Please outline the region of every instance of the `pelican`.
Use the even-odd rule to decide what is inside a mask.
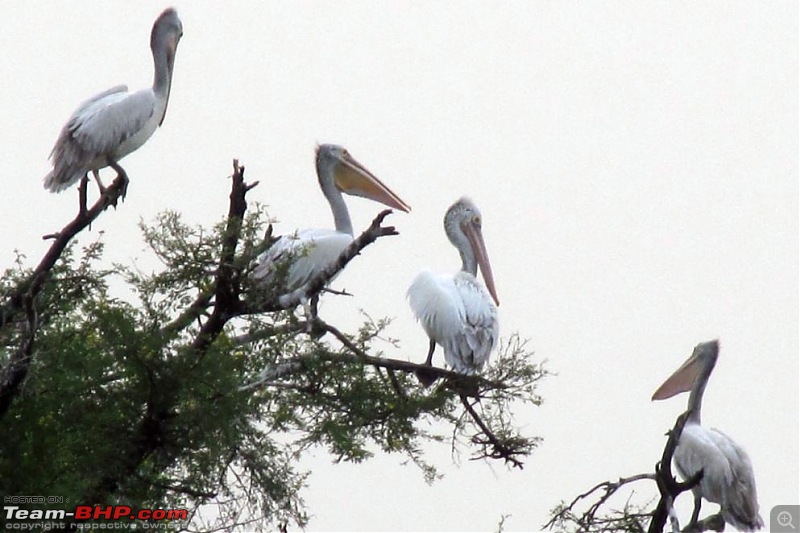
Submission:
[[[259,257],[252,276],[263,284],[274,285],[277,281],[279,292],[286,292],[299,288],[307,282],[316,274],[337,260],[339,256],[354,240],[353,226],[342,193],[364,197],[405,212],[410,212],[410,207],[386,186],[373,174],[351,156],[347,150],[338,145],[324,144],[316,148],[316,168],[320,187],[330,206],[333,214],[335,229],[308,229],[300,230],[291,235],[284,235]]]
[[[663,400],[682,392],[690,391],[688,403],[688,418],[674,454],[674,461],[682,477],[687,480],[702,469],[703,476],[699,484],[693,489],[694,499],[694,509],[690,525],[697,523],[702,498],[720,505],[722,516],[726,522],[740,531],[751,531],[762,528],[764,524],[759,512],[753,468],[746,451],[729,437],[718,430],[702,427],[700,414],[703,393],[718,357],[719,345],[717,340],[697,345],[688,360],[665,381],[653,395],[652,400]]]
[[[438,275],[426,270],[418,274],[408,290],[407,295],[411,309],[430,339],[429,350],[425,364],[430,366],[436,345],[442,346],[446,363],[455,371],[466,374],[473,374],[481,370],[488,359],[498,340],[499,330],[497,306],[499,302],[482,233],[482,219],[480,211],[470,199],[463,197],[447,209],[444,219],[444,227],[447,237],[459,252],[462,262],[462,269],[454,275]],[[486,285],[481,285],[476,277],[479,265]],[[418,374],[424,385],[429,385],[433,381]]]
[[[150,42],[154,63],[154,81],[152,87],[130,93],[126,85],[119,85],[103,92],[82,103],[72,115],[62,129],[50,155],[54,168],[44,179],[44,188],[53,192],[61,192],[86,176],[92,171],[102,194],[105,189],[99,178],[99,170],[110,165],[124,180],[122,195],[124,199],[128,178],[118,161],[143,145],[164,121],[169,97],[176,49],[183,32],[181,21],[174,9],[170,8],[162,12],[153,25]]]

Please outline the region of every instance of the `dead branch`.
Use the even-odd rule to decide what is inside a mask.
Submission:
[[[82,196],[81,208],[75,218],[58,232],[44,237],[54,241],[30,276],[18,285],[15,290],[5,297],[0,308],[0,331],[9,324],[19,320],[20,315],[25,314],[26,329],[21,346],[0,371],[0,418],[5,415],[24,381],[33,358],[32,350],[37,328],[35,300],[45,284],[50,278],[54,266],[71,240],[81,231],[87,227],[95,220],[110,206],[115,206],[125,187],[125,177],[118,175],[90,209],[85,209],[85,197]]]
[[[445,369],[408,361],[372,356],[368,354],[353,343],[346,335],[336,328],[320,319],[315,319],[315,326],[331,334],[353,353],[357,357],[353,358],[344,355],[343,357],[351,360],[369,364],[376,367],[416,374],[421,370],[429,371],[438,378],[447,379],[454,390],[473,390],[481,386],[494,389],[504,389],[508,386],[501,382],[491,381],[476,375],[468,375]]]
[[[504,459],[506,463],[510,463],[515,467],[523,469],[523,463],[515,457],[528,455],[529,451],[529,446],[521,441],[519,446],[513,446],[506,442],[502,442],[488,426],[484,422],[480,416],[469,402],[468,397],[464,394],[460,392],[459,396],[466,411],[469,414],[476,426],[480,429],[480,433],[472,437],[473,443],[480,445],[484,450],[482,455],[473,459],[491,458],[494,459]]]
[[[703,475],[702,469],[689,479],[683,482],[678,482],[672,473],[671,468],[672,458],[689,415],[688,411],[683,413],[677,418],[673,429],[668,432],[668,438],[660,462],[656,464],[656,480],[661,497],[653,514],[653,518],[648,529],[648,533],[662,533],[675,498],[683,492],[690,490],[699,483]]]
[[[452,383],[451,388],[458,390],[473,390],[479,387],[487,388],[500,389],[508,387],[504,383],[491,381],[479,376],[471,376],[449,370],[403,360],[372,356],[368,354],[357,346],[343,333],[332,325],[326,323],[320,319],[315,319],[315,327],[333,335],[352,353],[316,353],[294,358],[290,360],[281,362],[264,370],[257,381],[240,387],[240,391],[263,387],[271,385],[276,381],[295,374],[303,370],[305,363],[314,360],[321,360],[344,363],[368,364],[374,367],[414,374],[420,370],[429,371],[438,378],[442,378]],[[303,321],[297,324],[297,329],[307,327]]]
[[[0,309],[0,330],[17,315],[24,310],[24,298],[27,293],[35,298],[48,278],[51,270],[72,238],[98,218],[101,213],[116,202],[124,185],[124,179],[119,175],[99,198],[91,208],[85,211],[81,209],[76,217],[58,232],[43,237],[48,239],[52,238],[54,241],[31,275],[6,297]]]
[[[698,484],[702,477],[702,470],[684,482],[678,482],[673,475],[671,469],[672,459],[688,416],[688,412],[684,412],[676,420],[674,427],[667,433],[668,439],[660,460],[656,465],[655,472],[635,475],[627,478],[620,478],[617,482],[603,481],[573,499],[569,505],[562,506],[543,527],[550,530],[559,523],[570,521],[574,522],[579,526],[581,531],[604,530],[611,524],[618,524],[623,520],[632,518],[639,519],[650,519],[647,533],[662,533],[673,510],[672,505],[678,495],[691,489]],[[655,481],[659,490],[660,496],[656,509],[651,513],[623,514],[619,517],[606,518],[596,516],[603,505],[626,484],[646,479]],[[578,517],[575,513],[575,507],[581,502],[596,494],[602,492],[589,508]],[[696,531],[703,531],[717,527],[718,523],[712,516],[698,523]],[[672,523],[673,532],[678,530],[677,519],[673,518]]]
[[[201,327],[199,332],[189,347],[202,356],[209,345],[219,336],[228,320],[237,315],[241,306],[239,297],[241,289],[240,279],[242,270],[235,264],[236,253],[245,212],[247,208],[246,194],[259,183],[246,184],[244,180],[244,166],[239,165],[238,160],[234,159],[229,211],[224,232],[219,265],[214,283],[214,307],[212,313]],[[189,308],[189,312],[196,312],[204,303],[203,294],[196,301],[197,305]],[[192,319],[191,313],[184,318]]]
[[[565,506],[546,523],[542,528],[551,529],[558,522],[563,520],[574,513],[575,507],[582,501],[587,499],[598,491],[602,491],[600,497],[576,520],[583,528],[587,528],[597,520],[596,514],[605,503],[624,486],[634,482],[647,479],[651,480],[655,480],[655,475],[650,473],[639,474],[628,477],[620,477],[616,482],[608,481],[604,481],[597,484],[585,492],[577,496],[571,501],[569,505]]]

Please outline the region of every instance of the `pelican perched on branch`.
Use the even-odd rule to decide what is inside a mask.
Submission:
[[[99,170],[109,165],[124,179],[123,196],[128,182],[127,174],[118,163],[120,159],[142,146],[162,123],[165,117],[170,91],[175,56],[178,43],[183,33],[182,24],[175,10],[171,8],[161,13],[153,25],[150,42],[154,63],[154,81],[152,87],[130,93],[126,85],[119,85],[97,95],[82,103],[69,119],[61,131],[50,156],[54,168],[44,179],[44,188],[54,192],[61,192],[86,176],[92,170],[102,194],[104,188],[99,178]]]
[[[275,289],[284,293],[301,287],[315,275],[337,260],[340,255],[354,240],[353,226],[342,193],[364,197],[408,213],[411,208],[368,170],[351,156],[347,150],[340,146],[324,143],[316,148],[316,168],[320,187],[330,206],[333,214],[335,229],[303,229],[291,235],[284,235],[259,257],[253,273],[253,278],[269,285],[280,283]]]
[[[717,340],[697,345],[688,360],[665,381],[653,395],[652,400],[663,400],[682,392],[690,391],[688,403],[688,418],[674,454],[674,461],[682,477],[687,480],[702,469],[703,475],[700,482],[693,490],[695,501],[690,525],[694,525],[698,519],[702,498],[720,505],[722,516],[726,522],[741,531],[750,531],[761,528],[764,524],[759,512],[753,468],[745,450],[728,436],[715,429],[709,429],[701,425],[701,407],[703,394],[718,357],[719,345]]]
[[[426,364],[430,366],[436,345],[442,346],[446,363],[457,372],[472,374],[480,370],[487,361],[498,340],[499,330],[497,305],[499,305],[491,268],[482,233],[482,216],[476,205],[464,196],[448,209],[444,218],[444,227],[446,235],[459,252],[462,262],[462,269],[454,275],[437,275],[426,270],[417,275],[407,293],[410,305],[415,316],[426,332],[430,340]],[[482,286],[476,277],[479,266],[487,287]],[[420,376],[424,384],[429,385],[430,381]]]

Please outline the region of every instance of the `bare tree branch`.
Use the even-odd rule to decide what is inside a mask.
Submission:
[[[643,480],[655,480],[655,475],[650,473],[639,474],[628,477],[621,477],[616,482],[608,481],[602,481],[583,493],[578,495],[567,505],[562,507],[542,528],[551,529],[559,522],[574,514],[577,505],[599,491],[603,491],[600,497],[575,521],[583,527],[589,529],[589,526],[597,521],[596,515],[602,506],[623,487],[631,483]]]
[[[459,396],[465,409],[481,432],[481,434],[473,436],[473,442],[482,446],[484,450],[483,455],[475,458],[476,459],[484,458],[503,459],[507,462],[518,468],[523,469],[523,463],[515,457],[522,455],[523,456],[528,454],[530,446],[525,442],[520,442],[518,446],[501,441],[489,427],[485,423],[469,402],[465,394],[460,393]]]
[[[256,382],[243,386],[240,390],[250,389],[268,385],[275,380],[285,377],[302,370],[304,361],[317,360],[324,360],[349,363],[367,364],[377,368],[382,368],[414,374],[421,370],[429,372],[439,378],[448,379],[448,386],[458,391],[472,391],[480,387],[496,389],[504,389],[508,387],[505,383],[492,381],[476,375],[468,375],[445,369],[402,360],[374,356],[370,355],[356,345],[343,333],[335,327],[318,318],[313,321],[312,329],[330,333],[349,350],[352,354],[345,353],[313,354],[282,362],[264,371],[260,379]],[[306,328],[305,322],[300,322],[297,327]]]
[[[202,326],[199,333],[189,347],[202,355],[207,347],[219,336],[228,320],[238,314],[241,304],[239,297],[241,287],[240,282],[241,270],[236,264],[236,249],[238,245],[244,215],[247,208],[246,194],[259,183],[248,184],[244,183],[244,166],[239,165],[238,160],[234,159],[229,211],[227,218],[219,264],[214,285],[214,308],[211,315]],[[193,308],[199,308],[200,303]],[[196,301],[201,302],[201,298]]]
[[[675,498],[681,493],[691,489],[699,483],[703,475],[702,469],[689,479],[681,483],[676,480],[671,470],[672,458],[679,442],[684,427],[688,419],[689,411],[683,413],[677,418],[673,429],[668,432],[668,438],[660,461],[656,466],[656,480],[661,497],[653,514],[653,518],[648,529],[648,533],[661,533],[664,528]]]
[[[688,416],[688,412],[684,412],[676,420],[674,427],[667,433],[668,439],[654,473],[644,473],[620,479],[616,482],[604,481],[576,497],[567,505],[560,505],[543,528],[550,529],[567,522],[573,522],[579,526],[580,531],[612,531],[623,527],[627,530],[643,531],[640,520],[649,521],[647,533],[662,533],[669,518],[673,533],[679,531],[679,525],[674,515],[673,502],[678,495],[691,489],[698,484],[702,477],[702,470],[684,482],[678,482],[674,477],[671,469],[672,459]],[[639,512],[629,512],[627,505],[625,511],[617,511],[610,517],[597,515],[601,509],[624,485],[641,480],[652,480],[656,482],[660,495],[659,501],[654,511],[645,513]],[[702,531],[718,528],[719,522],[712,516],[694,525],[690,524],[691,531]],[[577,505],[602,491],[586,511],[578,516],[575,510]]]
[[[27,375],[32,359],[32,351],[36,330],[35,309],[35,300],[50,276],[52,269],[72,239],[95,220],[111,205],[115,206],[125,186],[125,177],[119,175],[98,199],[91,209],[85,210],[85,190],[81,197],[81,208],[77,216],[57,233],[44,236],[55,240],[29,277],[18,285],[14,291],[4,297],[0,310],[0,330],[16,320],[24,313],[26,320],[26,330],[22,344],[0,371],[0,418],[5,415],[18,392]]]

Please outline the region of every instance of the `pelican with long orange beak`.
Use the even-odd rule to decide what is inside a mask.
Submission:
[[[692,489],[695,498],[690,527],[695,525],[699,515],[702,498],[720,505],[720,512],[725,522],[741,531],[751,531],[762,528],[764,524],[759,512],[754,473],[749,457],[743,448],[729,437],[716,429],[702,427],[700,415],[703,394],[718,357],[719,345],[717,340],[697,345],[689,359],[664,382],[653,395],[652,400],[663,400],[684,392],[690,392],[688,403],[689,415],[673,457],[678,470],[684,479],[689,479],[702,469],[703,475],[699,484]]]
[[[335,229],[305,229],[281,237],[259,258],[252,275],[258,281],[265,284],[279,283],[279,287],[273,287],[279,294],[289,292],[302,286],[316,274],[337,260],[340,255],[354,240],[352,222],[342,193],[367,198],[403,212],[410,212],[410,207],[368,170],[350,155],[343,147],[324,143],[316,148],[316,168],[320,187],[330,206],[333,214]]]
[[[499,301],[487,252],[482,233],[482,217],[478,208],[470,199],[463,197],[448,209],[444,218],[444,228],[449,240],[459,252],[462,262],[462,269],[454,275],[438,275],[426,270],[417,275],[407,293],[410,305],[415,316],[429,337],[429,350],[425,364],[431,366],[436,344],[442,346],[446,363],[455,371],[466,374],[473,374],[481,370],[487,361],[499,338],[498,309]],[[485,282],[485,288],[476,277],[479,266]],[[431,381],[419,375],[426,387]]]

